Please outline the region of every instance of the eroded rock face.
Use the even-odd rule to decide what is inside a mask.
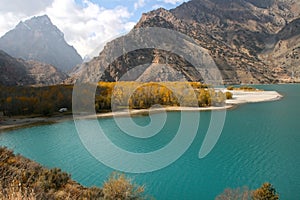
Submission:
[[[295,81],[299,82],[300,76],[300,19],[296,19],[291,22],[280,31],[278,33],[276,36],[276,41],[274,47],[268,51],[259,54],[260,58],[270,65],[274,67],[273,69],[277,71],[278,77],[284,82],[295,82]]]
[[[224,84],[290,82],[297,81],[297,70],[300,70],[300,63],[297,57],[299,48],[299,24],[300,10],[299,2],[292,0],[261,1],[257,0],[191,0],[170,11],[161,8],[142,15],[134,30],[142,28],[155,27],[170,29],[184,34],[191,38],[207,52],[221,73]],[[117,81],[125,74],[128,79],[159,81],[185,78],[187,80],[203,80],[203,76],[214,76],[213,74],[197,73],[194,66],[180,55],[175,55],[170,52],[157,49],[141,49],[119,56],[115,61],[109,62],[105,61],[110,54],[127,36],[123,36],[109,43],[99,55],[91,61],[82,65],[72,75],[73,82],[77,78],[86,81],[96,80]],[[164,72],[152,64],[168,64],[168,69]],[[146,65],[135,70],[135,66]],[[183,49],[182,54],[189,54]],[[167,58],[172,58],[171,63]],[[177,46],[178,41],[174,40]]]
[[[61,84],[64,80],[68,78],[68,75],[65,73],[59,70],[55,67],[51,65],[35,61],[31,60],[27,61],[25,61],[28,74],[30,76],[34,79],[34,85],[52,85]]]
[[[27,75],[27,71],[26,67],[24,63],[20,62],[16,59],[10,56],[6,53],[4,51],[0,50],[0,84],[3,85],[13,86],[14,85],[22,85],[23,83],[28,84],[33,84],[34,82],[33,78],[28,76]]]
[[[51,65],[31,60],[32,61],[26,61],[22,59],[18,59],[14,58],[6,53],[0,49],[0,85],[12,86],[23,85],[54,85],[60,83],[68,77],[67,75]]]

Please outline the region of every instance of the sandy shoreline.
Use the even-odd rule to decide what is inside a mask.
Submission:
[[[242,91],[236,90],[234,91],[228,91],[231,92],[233,95],[233,99],[227,100],[226,101],[227,104],[235,104],[252,103],[263,102],[280,100],[283,96],[277,92],[275,91],[253,91],[255,92],[247,91]],[[225,91],[227,91],[226,89]]]
[[[240,104],[249,103],[265,102],[270,101],[275,101],[281,99],[282,95],[275,91],[256,91],[252,92],[235,90],[237,91],[229,91],[233,93],[233,99],[226,101],[226,105],[221,107],[169,107],[149,109],[134,110],[113,112],[97,114],[96,117],[101,118],[113,117],[119,116],[140,115],[152,113],[156,113],[167,111],[167,112],[174,111],[204,111],[219,110],[230,109]],[[50,117],[28,117],[24,116],[20,117],[10,117],[12,118],[4,117],[0,117],[0,132],[4,131],[33,126],[45,124],[49,124],[56,123],[73,120],[73,114],[67,115],[57,115]],[[96,116],[83,116],[83,118],[91,118]]]
[[[73,115],[55,115],[57,116],[45,117],[31,117],[21,116],[5,117],[0,118],[0,132],[4,131],[17,129],[25,127],[29,127],[39,125],[43,125],[57,123],[66,121],[73,120]]]

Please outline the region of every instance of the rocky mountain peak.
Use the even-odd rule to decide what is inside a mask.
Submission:
[[[183,34],[195,40],[199,46],[206,50],[220,71],[225,84],[291,82],[300,81],[300,60],[298,55],[300,39],[298,24],[300,17],[300,3],[296,0],[192,0],[181,5],[174,9],[166,10],[162,8],[143,14],[140,20],[134,28],[155,27],[174,30]],[[165,64],[166,57],[173,57],[173,62],[172,69],[183,73],[192,80],[200,80],[199,74],[195,73],[193,67],[187,62],[174,55],[155,49],[142,49],[130,53],[119,58],[109,66],[100,80],[119,80],[121,74],[133,68],[133,64],[141,64],[143,60],[152,63],[160,62],[160,64]],[[95,58],[90,62],[82,65],[82,75],[77,75],[89,82],[89,75],[99,73],[101,67],[105,60],[106,55],[114,49],[114,45],[120,45],[121,38],[107,44],[107,45],[97,58]],[[154,77],[152,73],[157,72],[150,64],[151,70],[144,69],[145,73],[140,72],[144,77],[137,80],[149,80],[144,76]],[[158,74],[155,80],[160,81],[165,79]],[[92,78],[96,81],[96,76]],[[292,58],[288,61],[287,62],[287,58]]]
[[[36,26],[34,27],[41,26],[38,28],[42,28],[46,26],[44,25],[49,25],[53,26],[53,25],[49,17],[47,16],[49,15],[43,15],[41,16],[35,16],[30,19],[25,21],[25,24],[29,26]],[[22,21],[18,24],[24,24],[24,22]]]
[[[0,48],[8,53],[14,57],[21,58],[28,60],[35,60],[49,64],[50,64],[65,72],[69,71],[77,65],[82,63],[82,59],[75,49],[66,42],[64,38],[64,34],[52,23],[50,19],[47,15],[40,16],[34,17],[25,21],[20,22],[14,29],[8,32],[2,37],[0,39]]]
[[[23,22],[24,21],[20,21],[19,23],[16,27],[16,29],[34,30],[39,31],[43,31],[43,32],[51,30],[55,31],[61,36],[63,36],[63,33],[54,25],[53,24],[50,19],[47,15],[44,15],[40,16],[35,16],[32,18]]]

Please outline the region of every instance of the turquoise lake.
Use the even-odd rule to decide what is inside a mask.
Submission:
[[[223,131],[217,143],[211,152],[203,160],[197,157],[210,121],[211,112],[201,112],[198,132],[193,142],[186,152],[176,161],[170,165],[158,171],[140,174],[127,174],[133,181],[146,187],[146,193],[158,200],[176,199],[185,200],[201,199],[206,200],[213,199],[227,188],[234,188],[248,186],[251,190],[260,187],[262,183],[267,182],[272,183],[280,195],[280,199],[300,200],[300,85],[272,85],[256,86],[268,90],[276,90],[285,97],[280,101],[257,103],[241,105],[234,109],[228,110]],[[114,170],[101,163],[90,154],[81,143],[73,121],[34,127],[2,133],[0,135],[0,145],[8,147],[18,153],[36,161],[47,167],[58,167],[71,174],[73,179],[86,186],[102,186],[103,183]],[[167,122],[161,131],[156,135],[148,139],[137,139],[124,134],[115,123],[113,118],[99,119],[99,123],[111,141],[120,147],[132,152],[149,152],[159,149],[168,144],[175,135],[179,126],[181,116],[181,112],[168,112],[167,117]],[[135,116],[134,121],[140,125],[147,125],[151,119],[147,116]],[[188,129],[185,134],[190,134]]]

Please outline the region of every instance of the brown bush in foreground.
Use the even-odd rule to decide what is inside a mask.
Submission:
[[[242,187],[244,188],[230,189],[225,189],[223,193],[216,197],[216,200],[250,200],[251,198],[251,191],[246,187]]]
[[[2,188],[2,183],[0,183],[0,199],[11,200],[36,200],[36,195],[33,190],[29,190],[25,189],[25,190],[18,186],[12,184],[8,187],[6,188]]]
[[[103,188],[104,199],[109,200],[127,200],[140,199],[144,199],[143,194],[144,190],[144,186],[137,186],[131,183],[132,182],[128,179],[122,174],[113,173],[110,177],[107,182],[104,183]]]
[[[242,189],[239,188],[235,189],[231,189],[229,188],[224,190],[224,192],[216,197],[215,199],[218,200],[279,200],[279,196],[276,191],[274,187],[269,183],[264,183],[261,187],[253,191],[251,191],[246,187],[245,187]]]
[[[253,193],[252,199],[255,200],[278,200],[279,198],[279,196],[276,191],[274,187],[269,183],[264,183],[260,188],[256,189]]]
[[[123,175],[119,175],[113,174],[104,185],[104,189],[96,187],[85,188],[71,179],[69,174],[62,172],[59,168],[49,169],[45,168],[38,164],[30,160],[18,155],[14,155],[13,152],[5,148],[0,148],[0,199],[15,200],[37,200],[43,199],[52,200],[90,200],[105,199],[103,200],[118,199],[123,200],[143,199],[143,187],[139,187],[133,184]]]

